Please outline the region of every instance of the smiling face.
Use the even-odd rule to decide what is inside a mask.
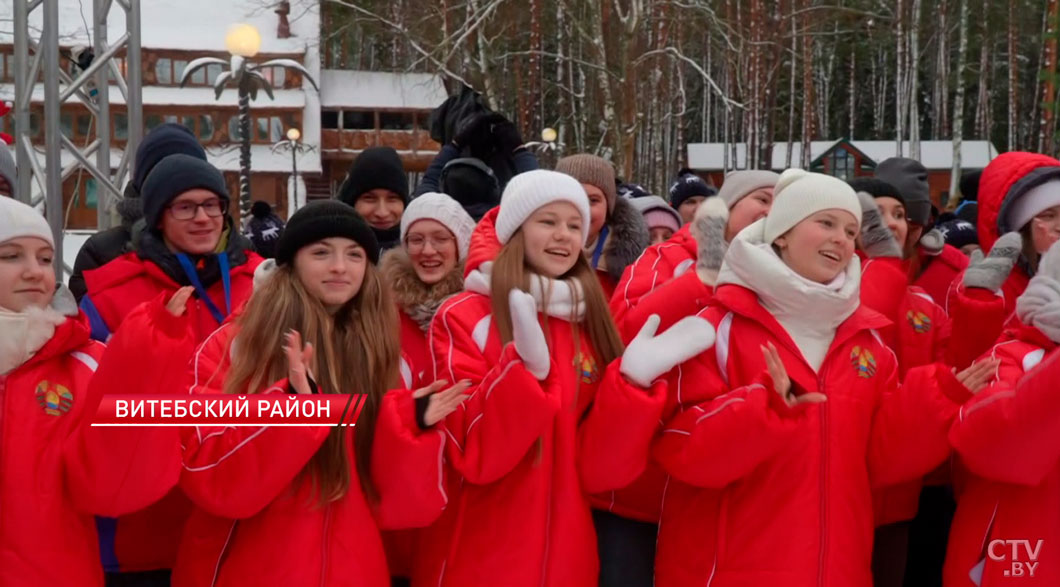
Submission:
[[[340,237],[330,237],[300,248],[294,258],[293,263],[296,275],[308,293],[318,299],[330,311],[334,312],[355,297],[361,288],[368,260],[365,250],[353,240]]]
[[[848,265],[854,253],[856,239],[859,229],[858,221],[850,212],[837,209],[828,209],[816,213],[804,219],[773,243],[779,250],[780,257],[791,269],[804,278],[818,283],[827,284],[836,278]]]
[[[184,192],[168,205],[162,215],[160,226],[164,240],[168,247],[175,252],[181,252],[194,255],[204,255],[216,251],[223,229],[226,202],[211,191],[197,188]]]
[[[457,242],[453,234],[440,222],[430,219],[415,221],[408,229],[405,239],[405,246],[417,277],[425,284],[432,285],[441,281],[456,267],[458,260],[458,251]]]
[[[596,240],[606,221],[607,213],[607,201],[604,192],[599,188],[593,185],[587,184],[582,184],[587,194],[590,205],[590,222],[588,242],[592,243]]]
[[[1060,206],[1055,206],[1042,211],[1033,218],[1030,223],[1031,227],[1030,231],[1032,243],[1035,250],[1038,254],[1043,254],[1048,251],[1052,244],[1060,240]]]
[[[405,206],[401,196],[392,191],[381,188],[377,188],[364,193],[358,197],[354,203],[355,210],[374,228],[381,230],[386,230],[394,227],[400,222]]]
[[[568,202],[554,202],[537,209],[520,227],[524,234],[526,262],[535,272],[550,278],[558,278],[566,274],[574,265],[581,252],[583,219],[577,208]]]
[[[21,312],[30,306],[45,307],[50,303],[55,291],[56,281],[53,264],[54,250],[46,241],[35,237],[19,237],[0,243],[0,307],[15,312]]]
[[[726,240],[731,242],[732,238],[749,225],[766,216],[771,208],[773,197],[773,187],[768,187],[756,190],[743,197],[730,209],[728,221],[726,227]]]
[[[883,222],[892,233],[897,241],[900,245],[906,242],[908,231],[908,224],[906,211],[902,201],[889,197],[877,197],[875,201],[880,211]]]

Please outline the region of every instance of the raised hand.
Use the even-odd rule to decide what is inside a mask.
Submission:
[[[512,322],[513,340],[517,352],[522,359],[525,366],[539,381],[547,378],[550,368],[550,359],[548,345],[538,319],[538,314],[535,299],[529,294],[518,289],[512,289],[509,293],[509,305]]]
[[[428,397],[428,404],[421,421],[425,427],[429,427],[443,420],[458,408],[462,402],[466,400],[468,396],[464,393],[471,385],[471,380],[464,380],[447,388],[448,382],[443,380],[438,380],[427,386],[414,391],[412,397],[416,399]]]
[[[708,286],[714,286],[728,247],[725,234],[729,213],[725,202],[719,197],[709,197],[699,207],[692,222],[691,231],[697,243],[697,250],[696,271],[701,281]]]
[[[636,336],[627,346],[621,360],[620,373],[633,383],[646,388],[650,386],[654,380],[670,371],[675,367],[713,346],[716,334],[712,325],[704,319],[694,316],[684,318],[656,337],[656,332],[660,323],[660,317],[653,313]]]
[[[285,345],[283,349],[289,365],[288,370],[288,380],[291,387],[299,394],[312,394],[313,390],[309,382],[311,376],[308,370],[308,366],[311,362],[314,350],[311,343],[307,343],[303,346],[300,333],[294,330],[285,333]]]
[[[798,395],[792,394],[792,385],[783,363],[775,346],[770,342],[761,347],[765,360],[768,372],[773,382],[774,390],[788,407],[795,407],[803,404],[820,403],[827,401],[827,396],[821,393],[814,392]]]
[[[975,287],[995,291],[999,290],[1007,279],[1022,249],[1022,236],[1017,232],[1009,232],[998,239],[991,249],[988,256],[984,257],[981,251],[974,251],[969,266],[966,271],[963,280],[964,287]]]
[[[186,286],[178,289],[166,304],[165,307],[168,312],[174,316],[182,316],[185,312],[187,307],[187,303],[194,291],[194,287],[190,286]]]
[[[897,242],[891,230],[884,224],[881,214],[874,197],[865,192],[858,192],[857,194],[862,211],[861,238],[861,247],[870,258],[890,257],[899,259],[903,256],[901,244]]]
[[[972,393],[977,393],[995,378],[997,366],[1001,363],[998,359],[991,358],[973,364],[967,368],[959,372],[955,373],[956,378]]]

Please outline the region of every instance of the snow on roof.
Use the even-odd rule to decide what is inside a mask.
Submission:
[[[276,39],[278,16],[273,11],[276,2],[265,0],[141,0],[141,45],[145,48],[168,49],[183,49],[201,51],[225,51],[224,38],[229,26],[236,23],[246,23],[256,26],[262,37],[261,53],[304,54],[308,45],[318,45],[320,27],[319,0],[292,0],[290,19],[292,38]],[[88,44],[93,6],[91,0],[59,0],[59,31],[62,45]],[[14,2],[0,2],[0,21],[8,21],[0,30],[0,44],[12,44]],[[115,42],[125,31],[124,11],[114,5],[108,16],[108,42]],[[42,28],[43,8],[38,8],[31,13],[30,25],[33,31],[38,31]],[[31,32],[36,37],[40,32]]]
[[[689,168],[700,170],[747,169],[746,143],[692,143],[687,146]],[[952,141],[920,141],[921,153],[920,160],[928,170],[947,170],[952,168]],[[962,141],[961,152],[961,166],[965,169],[984,168],[999,152],[989,141],[979,140]],[[852,140],[847,142],[877,163],[896,155],[896,142],[885,140]],[[773,146],[771,168],[777,170],[787,168],[787,142],[776,142]],[[826,141],[812,141],[810,145],[810,159],[815,160],[841,141]],[[802,148],[801,143],[793,143],[792,149],[791,167],[800,167]],[[903,145],[903,156],[909,156],[910,146],[907,141]],[[728,165],[726,165],[726,151],[728,151]]]
[[[281,150],[273,153],[270,145],[251,145],[251,173],[263,172],[278,173],[290,173],[292,169],[291,151]],[[230,171],[237,172],[239,168],[239,152],[238,145],[232,145],[221,147],[206,147],[208,161],[223,171]],[[298,154],[298,173],[321,173],[321,162],[319,150],[314,150]]]
[[[238,106],[238,91],[233,87],[226,88],[219,99],[215,99],[214,89],[207,87],[188,87],[144,86],[141,93],[143,106],[198,106],[202,105],[230,107],[234,108]],[[270,99],[264,91],[259,91],[257,99],[250,102],[251,109],[289,108],[304,108],[306,104],[306,92],[300,89],[274,90],[274,100]],[[109,90],[109,104],[125,104],[125,99],[116,85],[110,85]],[[0,100],[13,100],[15,92],[13,84],[0,84]],[[44,103],[44,84],[36,84],[32,93],[31,102]],[[68,102],[79,103],[78,99],[74,96]]]
[[[323,108],[390,108],[413,109],[433,109],[449,96],[438,75],[422,73],[398,73],[345,70],[321,70],[321,104]]]

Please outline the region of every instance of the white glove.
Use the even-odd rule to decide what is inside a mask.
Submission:
[[[548,345],[538,319],[535,299],[529,294],[518,289],[512,289],[509,293],[509,306],[512,322],[513,341],[516,351],[521,358],[525,366],[539,381],[547,378],[550,368],[550,359]]]
[[[642,387],[650,387],[653,381],[682,363],[711,348],[715,341],[715,330],[709,322],[696,316],[685,317],[658,336],[655,335],[661,320],[657,314],[652,314],[638,334],[626,347],[621,360],[620,373],[632,382]]]

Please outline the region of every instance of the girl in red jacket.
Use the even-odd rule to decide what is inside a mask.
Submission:
[[[417,388],[430,382],[433,368],[427,337],[429,324],[443,301],[463,290],[463,268],[475,223],[461,205],[445,194],[429,192],[416,197],[407,207],[401,219],[400,246],[384,253],[380,266],[383,279],[396,300],[400,322],[400,339],[402,351],[401,373],[406,387]],[[383,533],[391,573],[398,577],[410,577],[416,530]]]
[[[657,317],[623,350],[596,277],[582,251],[591,221],[586,190],[569,175],[538,169],[515,176],[506,187],[498,211],[485,216],[473,235],[464,292],[443,304],[430,328],[437,378],[472,381],[471,396],[446,420],[450,504],[439,521],[424,531],[413,572],[415,586],[588,586],[597,584],[597,548],[587,495],[623,486],[642,472],[667,392],[660,375],[713,342],[713,331],[704,321],[691,317],[656,338]]]
[[[137,461],[138,432],[128,429],[108,435],[94,435],[87,430],[106,385],[97,385],[104,355],[102,344],[91,340],[88,322],[65,287],[56,288],[52,231],[43,217],[32,208],[9,197],[0,197],[0,448],[0,585],[102,585],[104,581],[93,514],[116,515],[132,512],[159,498],[165,491],[153,491],[156,481],[145,482],[140,474],[172,477],[173,469],[162,456],[127,478],[129,464]]]
[[[904,386],[899,386],[895,356],[875,332],[889,321],[859,304],[860,261],[853,255],[862,211],[853,189],[837,178],[791,169],[781,175],[770,215],[741,232],[729,246],[711,306],[700,313],[718,328],[715,351],[701,354],[670,375],[681,411],[669,421],[655,446],[655,456],[671,476],[663,505],[656,568],[658,586],[710,585],[714,587],[763,585],[851,587],[871,585],[870,563],[873,528],[871,489],[919,477],[943,461],[949,449],[944,435],[959,405],[969,394],[947,367],[929,366],[911,371]],[[979,367],[969,375],[983,379],[988,369]]]
[[[439,384],[415,392],[387,390],[398,380],[398,346],[395,307],[375,268],[379,248],[369,228],[349,205],[327,200],[300,209],[290,220],[277,245],[277,268],[264,280],[239,317],[221,327],[196,351],[188,378],[191,393],[365,393],[369,398],[356,427],[237,427],[188,429],[184,435],[184,470],[179,484],[196,507],[185,529],[174,574],[174,585],[389,585],[389,575],[377,526],[408,527],[430,523],[446,503],[440,475],[444,435],[430,427],[460,403],[465,384],[425,397],[418,417],[413,399],[441,389]]]
[[[909,231],[905,201],[893,184],[874,178],[859,178],[849,182],[861,201],[863,219],[859,244],[860,252],[864,257],[860,299],[863,304],[890,319],[892,324],[880,330],[881,337],[896,354],[899,378],[903,378],[913,368],[944,360],[951,328],[949,318],[924,289],[910,284],[912,279],[901,243],[906,243]],[[953,511],[953,500],[948,488],[948,475],[943,470],[933,486],[921,493],[922,481],[918,480],[874,492],[876,535],[874,542],[873,573],[876,587],[901,586],[906,572],[907,550],[919,577],[929,573],[939,582],[945,548],[930,549],[933,544],[945,544],[948,529],[947,512]],[[926,511],[919,522],[917,539],[926,542],[915,549],[909,548],[911,522],[917,515],[922,499]]]
[[[1060,236],[1060,160],[1044,155],[1025,152],[1009,152],[996,157],[983,171],[979,184],[978,231],[981,248],[990,255],[975,254],[960,283],[956,283],[950,292],[948,309],[954,322],[954,364],[961,367],[990,349],[996,342],[1006,324],[1013,314],[1017,300],[1038,268],[1038,260]]]
[[[1060,340],[1060,245],[1054,244],[1038,265],[1038,270],[1015,305],[1019,323],[1012,325],[989,354],[1000,360],[996,381],[963,407],[950,432],[950,441],[970,475],[961,488],[947,555],[944,584],[948,587],[993,587],[1006,585],[1049,586],[1060,585],[1060,556],[1056,555],[1060,537],[1060,410],[1057,403],[1057,384],[1060,380],[1060,354],[1056,350]]]

